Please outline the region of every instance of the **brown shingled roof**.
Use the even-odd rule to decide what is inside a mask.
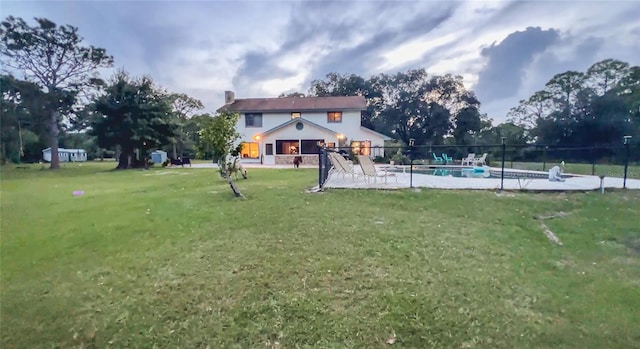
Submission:
[[[294,97],[237,99],[232,103],[224,106],[218,109],[219,112],[226,111],[248,112],[279,111],[321,111],[362,110],[366,109],[366,102],[364,96],[342,96],[340,97]]]

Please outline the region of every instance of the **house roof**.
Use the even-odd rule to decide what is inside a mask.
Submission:
[[[288,126],[298,122],[302,122],[303,124],[307,124],[315,127],[330,133],[336,133],[336,134],[340,133],[330,129],[300,117],[301,118],[298,118],[292,119],[275,127],[265,131],[260,134],[262,135],[266,135],[275,132]]]
[[[223,106],[216,111],[220,112],[225,111],[248,112],[276,112],[280,111],[284,112],[321,111],[362,110],[366,110],[366,99],[362,96],[338,96],[336,97],[294,97],[237,99],[232,103]]]

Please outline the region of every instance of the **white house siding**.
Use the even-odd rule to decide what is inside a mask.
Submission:
[[[262,127],[246,127],[245,113],[241,113],[236,127],[241,137],[240,141],[258,143],[259,155],[257,159],[247,158],[240,159],[244,163],[261,163],[266,165],[288,163],[293,161],[294,155],[277,156],[276,140],[285,140],[324,139],[325,143],[333,143],[337,146],[349,145],[353,141],[370,141],[373,148],[370,156],[382,155],[382,148],[384,144],[384,136],[366,130],[361,127],[361,111],[357,110],[344,111],[338,110],[331,111],[342,111],[342,122],[327,122],[327,111],[301,112],[300,116],[303,120],[304,127],[301,131],[296,128],[294,123],[266,135],[262,133],[292,120],[290,112],[262,113]],[[317,163],[317,156],[312,157],[302,154],[304,164]],[[273,155],[265,154],[266,144],[273,144]],[[334,131],[334,132],[319,128],[304,122],[305,120]],[[342,139],[337,138],[340,134]],[[379,150],[374,149],[381,146]]]
[[[302,118],[317,124],[339,132],[350,133],[359,130],[361,123],[361,111],[342,111],[342,122],[337,123],[331,122],[327,122],[327,111],[321,112],[301,112]],[[239,132],[243,141],[250,141],[254,136],[262,133],[286,122],[291,120],[291,112],[282,112],[278,113],[262,113],[263,117],[262,127],[245,127],[245,113],[241,113],[236,128]]]
[[[278,154],[277,143],[278,140],[296,140],[300,141],[305,140],[320,139],[327,143],[334,142],[336,145],[338,141],[337,134],[314,126],[303,122],[304,127],[302,130],[298,130],[295,123],[266,135],[260,141],[261,154],[263,154],[263,163],[268,165],[277,164],[293,164],[293,159],[297,156],[302,156],[304,164],[317,164],[317,154],[298,154],[294,155]],[[265,155],[266,144],[273,144],[273,155]]]

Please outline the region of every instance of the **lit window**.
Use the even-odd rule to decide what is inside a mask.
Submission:
[[[328,112],[327,115],[327,122],[333,122],[338,123],[342,121],[342,112]]]
[[[351,144],[352,152],[359,155],[368,156],[370,155],[371,143],[370,141],[352,141]]]
[[[301,113],[299,112],[292,112],[291,115],[291,119],[299,118],[301,117]]]
[[[242,158],[257,159],[259,158],[259,144],[256,142],[244,142],[242,145],[241,154]]]
[[[276,140],[276,154],[284,154],[288,155],[293,154],[299,154],[300,144],[299,140]]]

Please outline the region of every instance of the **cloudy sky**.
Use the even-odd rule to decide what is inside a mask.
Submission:
[[[134,1],[10,1],[0,0],[0,14],[4,17],[11,15],[30,20],[34,17],[45,17],[57,23],[77,26],[87,43],[106,48],[114,57],[116,68],[123,68],[135,75],[149,74],[159,83],[174,92],[183,92],[202,100],[210,113],[223,104],[225,90],[234,90],[237,98],[274,97],[284,92],[307,91],[311,80],[323,78],[328,72],[353,73],[366,77],[381,73],[393,73],[411,68],[424,68],[432,74],[452,73],[462,75],[467,86],[475,91],[482,103],[482,110],[497,121],[503,120],[508,109],[541,88],[554,74],[570,70],[584,71],[593,63],[606,58],[616,58],[636,65],[640,64],[640,1],[365,1]]]

